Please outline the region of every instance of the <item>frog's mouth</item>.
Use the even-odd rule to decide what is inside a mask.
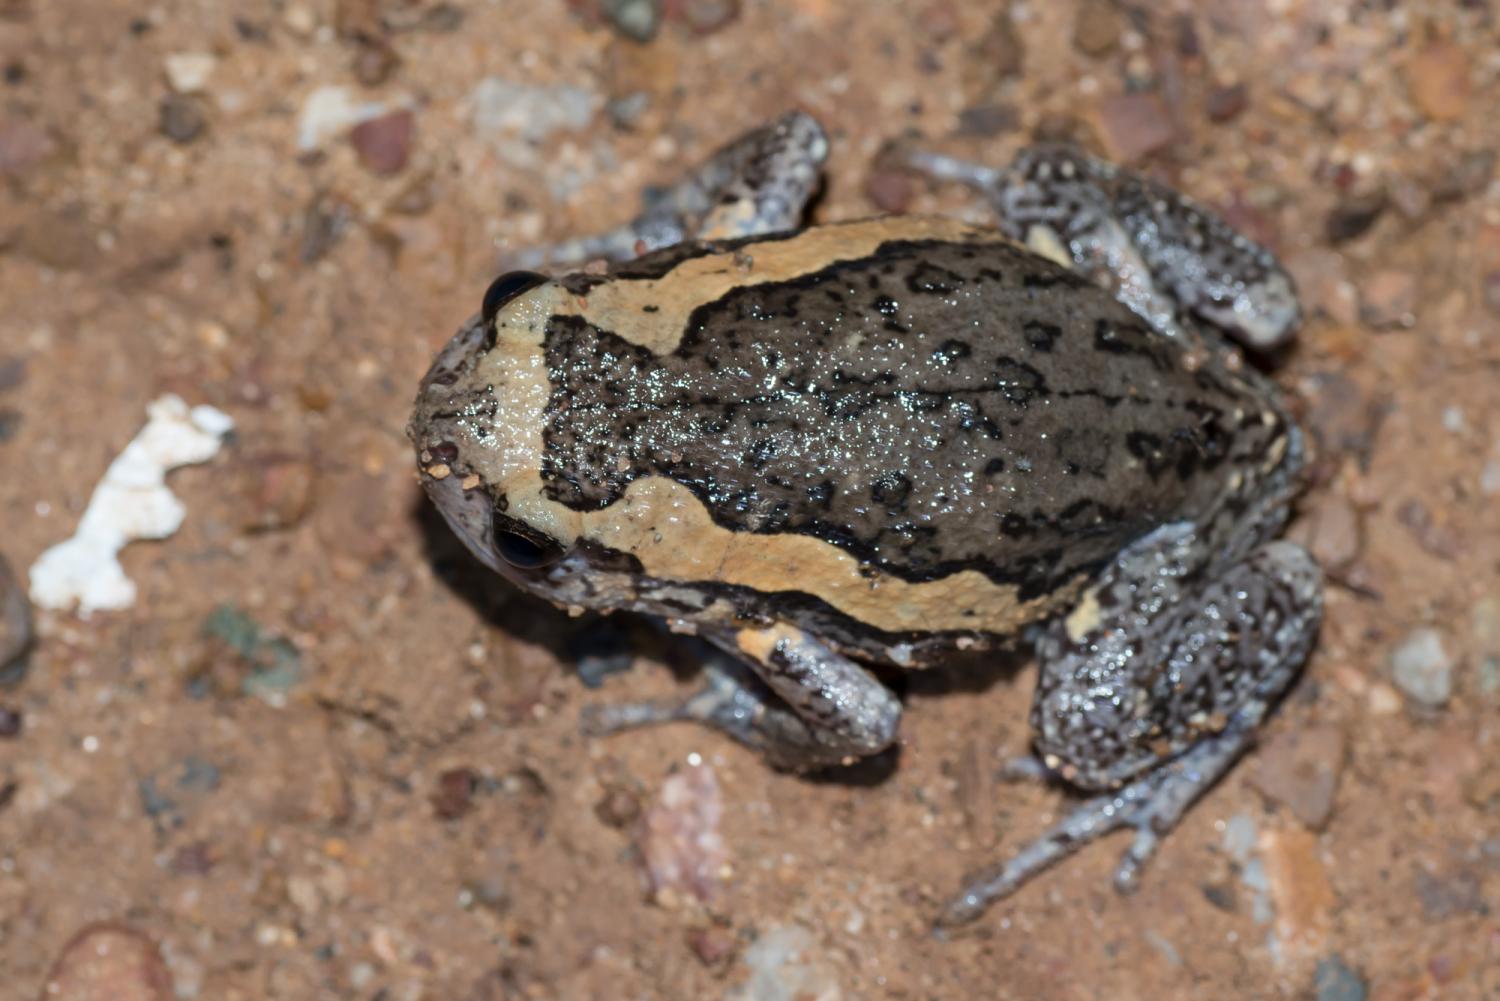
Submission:
[[[451,473],[440,478],[433,476],[428,467],[423,469],[421,478],[424,489],[452,531],[476,557],[494,572],[510,577],[510,568],[496,554],[493,531],[493,503],[487,492],[481,489],[465,489],[462,475]]]
[[[462,438],[455,417],[462,393],[458,388],[482,347],[487,328],[478,314],[465,323],[440,351],[421,382],[407,433],[416,450],[421,482],[428,496],[453,531],[474,555],[496,572],[506,572],[493,546],[493,501],[486,490],[478,488],[462,461],[457,443]]]

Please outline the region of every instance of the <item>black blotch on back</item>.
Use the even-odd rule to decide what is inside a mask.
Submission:
[[[613,505],[637,477],[668,476],[691,491],[720,525],[735,531],[811,535],[852,554],[871,569],[918,582],[972,569],[1035,598],[1112,558],[1121,546],[1168,518],[1191,518],[1218,501],[1231,445],[1243,435],[1270,436],[1271,429],[1238,429],[1232,441],[1223,418],[1248,402],[1242,385],[1185,373],[1172,344],[1153,334],[1107,293],[1009,244],[890,241],[870,255],[781,281],[738,287],[692,311],[671,354],[657,355],[576,317],[553,317],[544,334],[551,393],[544,415],[543,479],[549,497],[578,510]],[[666,251],[638,268],[665,271]]]

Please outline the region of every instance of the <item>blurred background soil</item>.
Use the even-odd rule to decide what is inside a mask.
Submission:
[[[11,666],[0,698],[0,996],[7,998],[731,998],[1314,998],[1335,1001],[1500,997],[1500,181],[1500,39],[1493,0],[1230,0],[856,3],[837,0],[161,0],[0,0],[0,551],[20,577],[44,549],[71,534],[96,482],[164,392],[223,409],[239,429],[217,458],[170,477],[189,514],[179,534],[124,551],[141,595],[126,613],[39,612],[29,671]],[[1318,455],[1296,527],[1332,576],[1321,645],[1254,753],[1187,816],[1131,898],[1109,886],[1122,837],[1088,849],[945,942],[928,922],[965,872],[1016,848],[1069,805],[1060,790],[1000,783],[1000,763],[1026,748],[1031,665],[941,673],[911,681],[900,758],[816,782],[778,774],[726,739],[687,726],[584,740],[576,722],[585,703],[668,693],[691,683],[688,657],[623,621],[572,621],[479,571],[421,500],[403,427],[417,381],[435,350],[474,309],[506,250],[595,230],[630,216],[642,187],[669,179],[727,139],[794,106],[817,114],[834,136],[820,221],[905,210],[987,216],[964,191],[931,188],[874,166],[881,145],[911,130],[937,148],[999,164],[1034,138],[1069,139],[1173,183],[1278,250],[1297,276],[1309,312],[1304,334],[1273,366],[1314,434]]]

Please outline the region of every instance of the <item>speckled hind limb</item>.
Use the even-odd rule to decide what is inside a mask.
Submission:
[[[780,625],[762,629],[748,629],[712,638],[736,663],[706,666],[707,686],[685,700],[666,700],[589,707],[584,718],[584,731],[596,736],[663,722],[694,721],[716,728],[757,751],[777,768],[804,770],[849,763],[879,752],[894,742],[902,710],[899,700],[865,669],[794,627]],[[740,674],[749,667],[762,685]]]
[[[1060,145],[1024,149],[1008,169],[999,169],[919,149],[897,146],[886,152],[890,162],[938,180],[964,183],[983,193],[999,215],[1001,227],[1012,238],[1107,285],[1119,299],[1163,333],[1196,348],[1199,336],[1185,314],[1206,322],[1249,347],[1262,351],[1289,340],[1301,320],[1292,281],[1270,252],[1236,231],[1217,215],[1177,193],[1138,175]]]
[[[948,926],[971,920],[1038,872],[1097,837],[1125,826],[1137,833],[1117,870],[1116,886],[1130,890],[1163,836],[1253,741],[1257,725],[1296,676],[1315,639],[1321,614],[1321,577],[1316,565],[1302,548],[1284,540],[1259,546],[1242,556],[1230,551],[1219,559],[1207,557],[1190,524],[1180,522],[1157,530],[1128,548],[1069,616],[1048,626],[1036,642],[1041,674],[1031,716],[1037,752],[1049,770],[1077,786],[1101,792],[1012,858],[974,878],[938,920]]]
[[[619,262],[690,239],[729,239],[794,229],[800,225],[804,209],[816,188],[828,150],[828,140],[819,122],[803,112],[791,112],[732,141],[679,181],[667,187],[647,191],[643,212],[630,222],[605,232],[521,252],[510,260],[516,268],[573,265],[600,258]]]

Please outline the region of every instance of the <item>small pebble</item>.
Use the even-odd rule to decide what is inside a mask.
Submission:
[[[735,957],[738,949],[738,941],[731,931],[716,924],[705,928],[690,929],[686,935],[687,944],[694,954],[705,966],[715,969],[721,969],[728,966]]]
[[[469,99],[474,130],[485,137],[515,134],[532,143],[540,143],[556,132],[582,130],[590,124],[596,111],[603,103],[598,94],[582,87],[566,86],[539,86],[515,82],[499,77],[487,77],[476,85]]]
[[[0,176],[20,174],[27,169],[48,159],[58,149],[57,144],[46,130],[18,118],[0,118]]]
[[[318,24],[316,14],[304,4],[293,4],[285,9],[283,16],[283,23],[293,34],[304,37],[310,36],[317,28]]]
[[[197,98],[172,93],[163,98],[159,111],[159,127],[163,135],[180,144],[191,143],[201,135],[207,126],[207,117],[202,104]]]
[[[1326,943],[1337,901],[1327,871],[1320,858],[1317,834],[1293,827],[1282,830],[1266,830],[1261,834],[1258,845],[1265,870],[1269,894],[1275,910],[1274,926],[1285,958],[1319,952]]]
[[[1310,504],[1305,519],[1306,530],[1301,539],[1324,569],[1334,571],[1346,568],[1358,558],[1362,549],[1360,516],[1346,495],[1330,492],[1319,496]]]
[[[710,905],[719,899],[729,855],[720,829],[724,805],[715,772],[705,763],[682,768],[664,781],[655,802],[648,808],[642,820],[638,841],[640,857],[653,897],[659,905],[670,907],[692,898]]]
[[[1284,806],[1309,829],[1319,831],[1325,828],[1332,814],[1337,790],[1346,757],[1346,742],[1343,729],[1331,724],[1316,724],[1304,728],[1281,731],[1257,753],[1249,781],[1267,798]]]
[[[1444,635],[1434,628],[1424,627],[1414,631],[1391,653],[1389,661],[1392,681],[1408,698],[1426,707],[1435,708],[1444,705],[1451,696],[1454,661],[1444,648]]]
[[[1205,103],[1205,109],[1210,120],[1216,123],[1225,123],[1239,116],[1248,107],[1248,88],[1243,82],[1230,85],[1217,87],[1209,93]]]
[[[671,6],[671,13],[667,16],[676,16],[698,35],[707,35],[722,29],[734,21],[741,14],[741,0],[677,0]]]
[[[1367,990],[1365,982],[1356,972],[1349,968],[1337,954],[1332,954],[1318,961],[1314,980],[1316,1001],[1365,1001]]]
[[[1446,521],[1439,521],[1422,501],[1413,498],[1401,504],[1396,511],[1397,520],[1408,529],[1426,552],[1445,560],[1452,560],[1458,557],[1462,551],[1462,544]]]
[[[1468,107],[1471,90],[1469,57],[1466,48],[1450,42],[1437,42],[1427,46],[1407,63],[1404,76],[1411,99],[1422,114],[1435,121],[1451,121],[1463,116]]]
[[[472,807],[472,797],[478,786],[478,774],[472,769],[465,766],[445,770],[439,775],[430,799],[435,816],[443,820],[455,820],[469,812]]]
[[[1411,272],[1392,269],[1382,269],[1369,278],[1361,288],[1361,317],[1368,326],[1377,329],[1410,328],[1416,323],[1417,279]]]
[[[1164,102],[1154,93],[1137,92],[1107,96],[1097,104],[1096,117],[1101,140],[1109,159],[1122,163],[1133,163],[1172,144],[1177,139],[1177,130]]]
[[[1073,44],[1079,51],[1088,56],[1098,58],[1108,54],[1118,46],[1120,36],[1125,27],[1123,15],[1117,4],[1111,0],[1082,0],[1077,9],[1073,29]]]
[[[382,36],[372,39],[359,41],[356,47],[352,67],[355,78],[363,86],[370,88],[377,87],[386,82],[400,65],[401,60],[394,48]]]
[[[132,928],[116,925],[95,925],[80,931],[66,947],[48,975],[42,995],[49,1001],[169,1001],[175,994],[172,977],[154,942]]]
[[[245,465],[242,488],[245,510],[241,518],[242,527],[253,532],[285,530],[300,523],[311,509],[315,482],[315,466],[308,459],[292,456],[268,455],[251,460]]]
[[[911,175],[903,171],[877,168],[866,179],[865,194],[881,213],[900,214],[907,211],[915,194],[915,187]]]
[[[823,959],[811,933],[799,925],[774,925],[763,930],[746,949],[741,959],[750,974],[725,995],[726,1001],[833,1001],[848,996],[840,987],[835,970]]]
[[[604,0],[603,10],[607,20],[621,35],[639,43],[646,43],[654,39],[659,29],[662,15],[661,0]]]
[[[957,134],[961,136],[980,138],[988,138],[1014,132],[1022,125],[1020,111],[1015,105],[1007,103],[986,103],[962,110],[959,115]]]
[[[0,738],[12,738],[18,736],[23,728],[23,716],[21,712],[0,703]]]
[[[1330,244],[1338,245],[1360,237],[1370,230],[1389,205],[1391,199],[1383,187],[1344,199],[1329,214],[1324,227],[1325,237]]]
[[[334,194],[319,192],[304,210],[302,221],[302,235],[299,256],[300,261],[305,264],[314,263],[323,258],[337,243],[353,221],[353,207],[344,199]]]
[[[168,55],[164,61],[165,73],[169,84],[176,93],[186,95],[198,94],[205,91],[217,66],[218,59],[210,53],[189,52]]]
[[[376,175],[391,175],[400,172],[408,163],[415,126],[415,115],[409,110],[402,109],[361,122],[351,130],[350,140],[363,165]]]
[[[24,662],[34,640],[33,622],[29,598],[23,584],[14,574],[4,557],[0,555],[0,682],[11,683],[19,680],[24,670]]]

